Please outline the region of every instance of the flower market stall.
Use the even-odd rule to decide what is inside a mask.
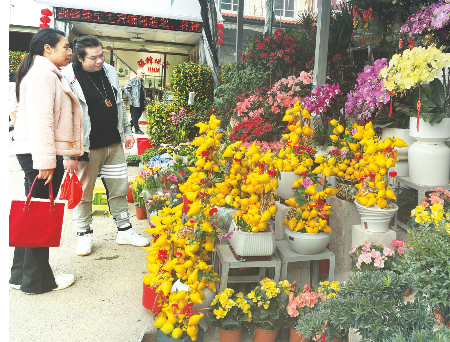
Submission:
[[[356,75],[349,71],[313,89],[307,35],[279,30],[252,38],[241,65],[223,68],[223,87],[216,90],[217,99],[213,102],[205,92],[198,107],[182,103],[177,108],[154,104],[149,110],[156,126],[147,130],[154,146],[143,153],[140,174],[131,184],[135,200],[147,209],[152,245],[145,248],[148,272],[143,278],[144,306],[154,313],[158,337],[194,341],[213,335],[214,326],[221,341],[240,341],[249,334],[255,340],[344,341],[349,338],[371,341],[408,341],[425,336],[431,342],[449,334],[450,320],[449,248],[450,244],[450,150],[447,145],[450,95],[450,55],[448,47],[450,16],[445,13],[450,1],[430,5],[408,18],[396,37],[408,36],[415,41],[404,46],[395,41],[395,50],[365,66]],[[358,6],[355,34],[368,43],[373,36],[369,29],[381,15],[371,16],[363,6]],[[192,81],[194,66],[188,65],[178,73],[178,92],[185,95]],[[425,192],[409,196],[414,206],[405,210],[403,191],[405,182]],[[407,233],[397,226],[397,214],[407,212]],[[319,257],[330,261],[324,276],[318,277]],[[227,104],[219,99],[224,90],[233,92],[235,99]],[[247,92],[234,83],[240,77],[247,77],[243,82],[253,87]],[[269,82],[258,88],[253,82],[269,76]],[[173,134],[176,126],[182,127],[183,134]],[[348,87],[346,77],[352,77],[353,87]],[[330,61],[336,62],[340,57],[332,55]],[[418,29],[419,22],[430,29]]]

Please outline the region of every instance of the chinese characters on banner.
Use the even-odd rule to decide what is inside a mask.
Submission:
[[[55,19],[62,20],[69,20],[93,23],[98,23],[118,25],[135,27],[146,28],[181,31],[202,33],[202,23],[194,21],[164,18],[126,14],[125,14],[77,9],[70,8],[56,7]]]

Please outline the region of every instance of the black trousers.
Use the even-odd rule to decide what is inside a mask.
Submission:
[[[15,247],[13,263],[11,270],[11,277],[9,283],[19,285],[21,285],[21,291],[28,293],[43,293],[48,292],[57,287],[53,273],[49,264],[49,247],[43,247],[35,248],[27,247]],[[32,184],[39,171],[33,168],[33,164],[31,154],[18,154],[16,156],[25,175],[24,179],[25,197],[29,192]],[[64,174],[64,169],[62,156],[57,156],[57,165],[55,169],[52,181],[53,191],[53,195],[56,199]],[[44,184],[46,179],[38,179],[35,184],[32,194],[33,198],[48,198],[49,190],[49,186]]]
[[[132,127],[134,127],[135,131],[139,131],[140,130],[138,122],[142,114],[143,111],[144,110],[139,107],[130,106],[131,122]]]

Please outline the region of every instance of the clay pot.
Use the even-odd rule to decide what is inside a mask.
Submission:
[[[145,207],[142,207],[136,206],[136,218],[140,220],[145,219],[147,219],[147,212]]]
[[[299,334],[294,328],[290,327],[290,335],[289,342],[310,342],[310,339],[306,338],[303,334]]]
[[[240,342],[241,339],[242,327],[241,328],[234,330],[224,330],[220,328],[219,327],[220,335],[220,342]]]
[[[316,335],[313,340],[314,341],[322,341],[322,335]],[[332,341],[329,342],[342,342],[342,337],[339,337],[337,338]]]
[[[259,328],[255,326],[255,331],[254,342],[275,342],[277,336],[278,330],[268,331],[260,329]]]

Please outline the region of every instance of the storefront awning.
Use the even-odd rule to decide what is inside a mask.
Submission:
[[[113,0],[103,1],[81,0],[36,0],[36,4],[40,5],[43,7],[47,6],[71,8],[107,12],[157,17],[164,18],[195,21],[202,22],[200,11],[200,5],[198,0],[157,0],[144,2],[136,0]]]

